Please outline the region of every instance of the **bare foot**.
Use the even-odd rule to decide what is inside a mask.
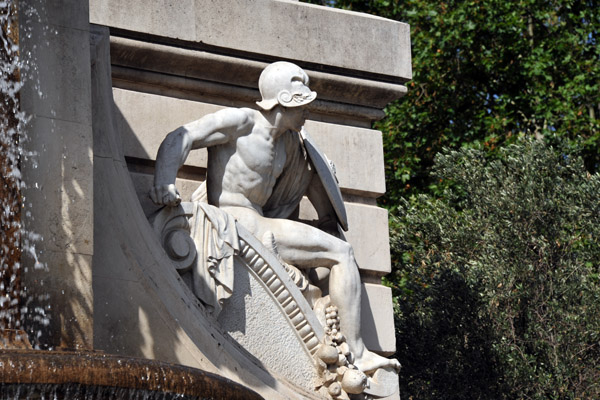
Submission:
[[[374,371],[380,368],[393,368],[399,370],[401,366],[398,360],[394,359],[390,359],[383,357],[365,349],[362,355],[358,360],[358,358],[354,361],[354,365],[360,370],[366,374]]]

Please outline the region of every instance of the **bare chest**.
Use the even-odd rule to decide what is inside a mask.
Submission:
[[[276,178],[282,173],[286,159],[285,143],[281,138],[275,139],[271,137],[259,135],[249,135],[238,139],[236,152],[245,165],[250,171],[265,176]]]

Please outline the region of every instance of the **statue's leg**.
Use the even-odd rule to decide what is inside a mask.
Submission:
[[[369,372],[382,367],[399,367],[397,360],[387,359],[366,350],[360,334],[361,290],[361,282],[358,267],[350,244],[318,229],[302,223],[285,219],[266,218],[259,215],[253,210],[242,208],[228,208],[227,210],[246,228],[252,232],[256,237],[260,238],[268,231],[272,232],[276,240],[279,254],[283,260],[300,268],[306,268],[325,267],[330,269],[329,286],[329,293],[332,304],[337,306],[340,319],[340,327],[355,357],[355,365],[364,372]]]

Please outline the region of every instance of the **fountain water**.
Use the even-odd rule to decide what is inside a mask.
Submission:
[[[0,143],[0,197],[1,201],[0,220],[0,235],[1,239],[0,258],[0,329],[7,333],[1,336],[4,342],[0,346],[6,346],[9,339],[18,341],[21,335],[13,334],[22,327],[21,309],[19,300],[22,296],[21,283],[21,256],[24,242],[27,238],[22,229],[21,218],[22,202],[21,191],[23,187],[20,170],[20,164],[23,158],[22,138],[21,134],[26,123],[26,117],[20,110],[19,99],[19,91],[21,87],[21,72],[23,68],[18,51],[18,32],[16,3],[12,1],[0,2],[0,27],[2,35],[0,43]]]

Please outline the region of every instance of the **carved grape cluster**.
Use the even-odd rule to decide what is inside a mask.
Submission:
[[[340,320],[337,307],[332,304],[325,309],[326,325],[324,328],[326,334],[316,354],[318,369],[321,378],[318,387],[321,393],[328,395],[331,399],[340,400],[344,400],[349,399],[349,394],[359,394],[363,392],[367,382],[367,376],[353,365],[354,357],[350,349],[345,337],[340,330]]]

